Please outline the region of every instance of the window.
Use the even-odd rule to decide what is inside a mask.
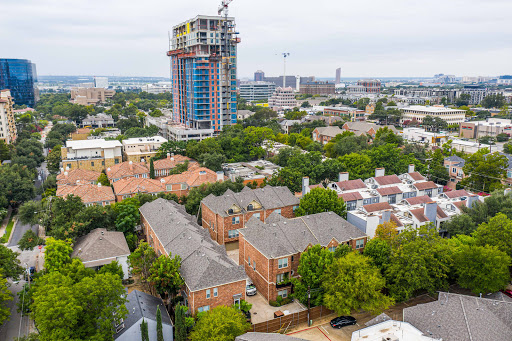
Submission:
[[[331,252],[335,252],[336,248],[337,247],[332,246],[334,247],[330,247],[327,249]]]
[[[346,206],[348,211],[355,210],[357,205],[357,201],[350,201],[346,203]]]
[[[185,190],[187,187],[187,185],[185,184],[181,184],[181,190]]]
[[[119,164],[119,159],[116,158],[115,160],[115,164]]]
[[[210,225],[212,230],[215,231],[215,225],[213,221],[210,223]]]
[[[425,192],[426,195],[430,197],[432,196],[432,189],[427,189]]]
[[[250,256],[248,256],[248,263],[250,267],[251,261]]]
[[[455,167],[452,168],[452,173],[457,173],[457,171]]]
[[[291,256],[291,260],[293,263],[294,259],[294,256]]]
[[[373,199],[370,198],[365,199],[363,201],[363,205],[371,204],[371,200]]]
[[[240,222],[240,218],[238,217],[232,217],[232,223],[233,225],[241,223]]]
[[[102,166],[105,166],[105,161],[102,161]]]
[[[356,249],[359,249],[364,247],[364,239],[360,239],[356,240]]]
[[[218,295],[218,288],[214,288],[213,291],[214,298],[215,297],[219,296]]]
[[[278,267],[279,269],[288,267],[288,258],[283,258],[278,260]]]
[[[235,238],[239,236],[239,234],[238,230],[229,230],[228,233],[228,238]]]
[[[373,199],[372,197],[372,203],[378,203],[379,202],[379,198],[378,197],[374,197]]]
[[[282,296],[280,297],[285,298],[287,297],[287,289],[279,291],[278,292],[278,296]]]
[[[288,277],[288,273],[280,273],[282,274],[277,274],[276,277],[276,283],[280,283],[284,281]]]
[[[94,162],[91,162],[91,166],[94,167]]]
[[[210,307],[208,306],[202,306],[204,307],[199,307],[198,310],[198,312],[204,312],[209,311]]]
[[[391,204],[395,204],[396,202],[396,194],[392,194],[394,195],[389,195],[388,198],[388,203]]]
[[[253,269],[256,270],[256,263],[253,259]]]
[[[277,209],[273,212],[277,212],[276,213],[281,215],[281,209]]]
[[[260,213],[256,213],[252,215],[254,216],[252,217],[257,217],[255,218],[260,219]]]
[[[211,296],[211,294],[210,289],[207,289],[206,292],[206,297],[208,300]]]
[[[293,213],[295,213],[295,211],[300,207],[297,205],[295,206],[293,206]]]

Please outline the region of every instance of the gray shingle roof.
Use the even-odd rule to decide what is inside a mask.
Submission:
[[[182,258],[181,273],[188,287],[193,291],[247,279],[243,266],[238,266],[228,257],[224,248],[212,241],[208,232],[196,223],[196,217],[187,213],[182,205],[159,198],[140,207],[140,212],[150,225],[168,254],[178,255]]]
[[[461,162],[465,161],[464,159],[456,155],[451,156],[447,157],[444,159],[447,161],[453,162],[454,161]]]
[[[325,136],[334,137],[339,134],[341,134],[345,131],[336,126],[329,126],[327,127],[319,127],[315,128],[318,132],[321,135]]]
[[[333,212],[325,212],[316,214],[290,219],[282,217],[276,213],[272,213],[267,219],[265,223],[254,217],[248,220],[244,228],[239,230],[239,233],[243,235],[245,240],[251,244],[269,259],[281,257],[304,251],[309,244],[314,245],[319,244],[326,247],[334,237],[339,243],[367,236],[357,228]]]
[[[114,335],[114,339],[131,340],[140,341],[140,321],[143,317],[147,321],[156,321],[156,315],[157,307],[160,306],[160,308],[162,319],[162,326],[169,326],[172,332],[172,323],[165,307],[161,299],[137,290],[133,291],[127,295],[127,301],[125,305],[128,310],[128,314],[123,322],[124,328]],[[130,330],[133,326],[135,330]]]
[[[86,235],[78,239],[73,248],[72,257],[80,258],[84,262],[89,262],[104,259],[130,255],[130,251],[123,233],[114,231],[108,231],[103,228],[96,228]]]
[[[471,340],[485,341],[512,340],[512,303],[483,298],[441,292],[437,301],[406,308],[403,310],[404,321],[410,323],[428,336],[439,338],[448,341],[464,341]]]
[[[239,336],[235,338],[235,341],[306,341],[305,339],[301,339],[285,335],[274,333],[260,333],[250,332]]]
[[[228,189],[222,196],[216,196],[211,194],[202,200],[202,202],[215,213],[225,217],[228,216],[228,210],[234,205],[236,205],[242,209],[242,213],[247,213],[247,205],[254,200],[260,203],[264,209],[274,209],[299,204],[300,200],[292,194],[288,188],[283,186],[277,187],[267,186],[263,188],[258,188],[253,190],[246,187],[240,192],[236,193]]]

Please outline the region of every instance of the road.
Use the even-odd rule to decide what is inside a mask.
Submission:
[[[13,282],[9,280],[10,285],[9,289],[13,295],[14,300],[6,302],[6,304],[11,313],[10,319],[0,326],[0,340],[5,341],[11,341],[20,335],[28,335],[30,320],[26,315],[22,317],[20,313],[17,312],[18,294],[23,288],[23,287],[26,282],[23,279],[18,282]],[[28,264],[28,267],[34,266],[39,270],[41,269],[43,262],[42,256],[45,254],[36,247],[33,251],[28,250],[24,251],[19,251],[18,246],[10,247],[14,251],[20,252],[20,256],[18,256],[21,262],[22,266],[26,267]]]

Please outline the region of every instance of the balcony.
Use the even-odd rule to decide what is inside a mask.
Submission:
[[[281,282],[277,283],[276,284],[276,289],[278,289],[290,286],[292,285],[291,281],[288,279],[285,280]]]

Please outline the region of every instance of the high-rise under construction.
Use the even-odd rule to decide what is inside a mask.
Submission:
[[[188,128],[201,129],[212,129],[218,132],[225,126],[236,123],[236,79],[237,51],[236,46],[240,41],[235,30],[234,18],[225,16],[209,16],[199,15],[193,18],[173,27],[171,42],[171,50],[167,53],[171,58],[171,70],[173,101],[173,120],[183,124]]]

